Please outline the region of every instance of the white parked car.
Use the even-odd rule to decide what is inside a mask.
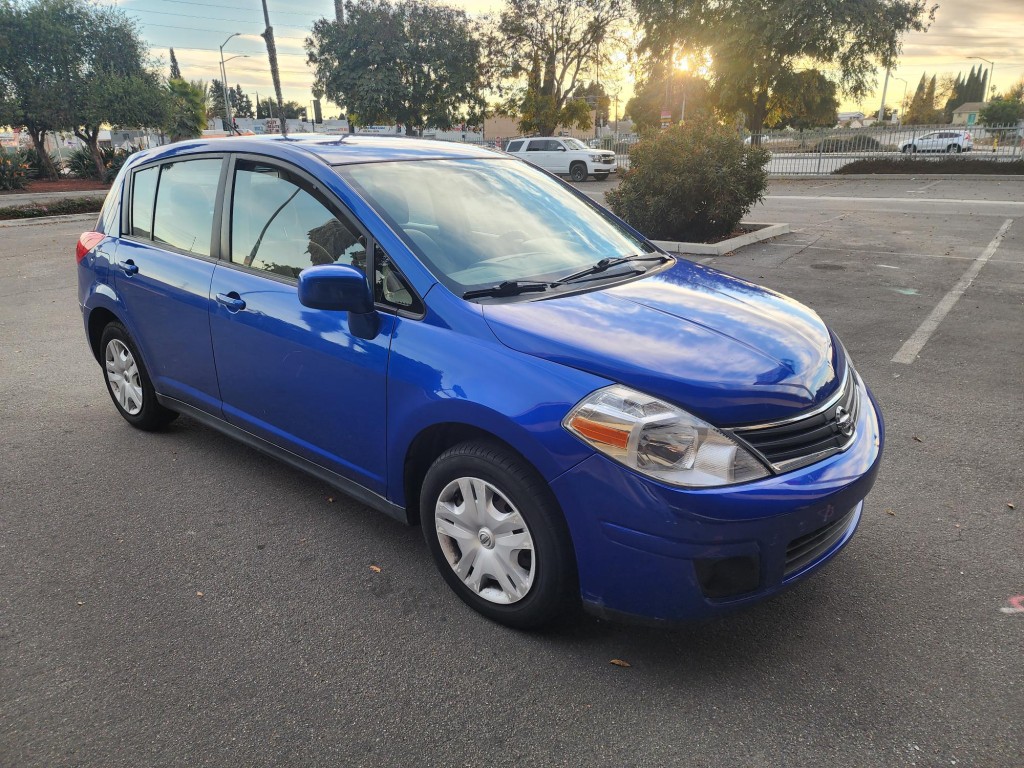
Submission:
[[[615,153],[609,150],[593,149],[577,139],[569,137],[531,137],[510,141],[506,149],[507,153],[520,157],[539,167],[559,175],[567,175],[575,182],[583,182],[591,175],[598,180],[607,179],[608,175],[616,171]]]
[[[902,152],[908,154],[919,152],[945,152],[956,153],[973,150],[973,140],[971,134],[964,130],[942,130],[927,133],[906,142],[902,145]]]

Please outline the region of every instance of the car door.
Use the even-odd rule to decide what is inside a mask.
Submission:
[[[115,288],[126,309],[125,321],[140,350],[157,392],[218,415],[220,411],[220,399],[209,329],[209,290],[215,266],[213,236],[225,159],[223,155],[199,155],[188,158],[143,166],[133,170],[126,182],[130,202],[122,206],[122,234],[113,268]]]
[[[937,149],[941,140],[937,132],[931,132],[921,137],[919,144],[919,149],[925,151],[931,151]]]
[[[370,338],[350,328],[348,313],[313,309],[300,305],[296,289],[298,272],[311,265],[346,264],[367,269],[367,234],[311,177],[288,165],[255,157],[239,156],[233,162],[228,181],[229,195],[222,232],[224,257],[213,273],[210,326],[225,419],[232,424],[380,494],[385,493],[385,407],[387,362],[394,317],[381,312],[378,332]]]
[[[552,150],[551,143],[548,139],[531,139],[526,148],[526,159],[530,162],[546,170],[553,172],[557,172],[558,160],[557,155],[561,153]]]

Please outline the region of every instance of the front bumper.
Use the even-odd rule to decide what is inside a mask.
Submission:
[[[856,439],[845,451],[801,469],[746,484],[720,488],[693,490],[668,486],[638,474],[601,455],[593,455],[551,483],[566,516],[574,542],[584,607],[600,615],[624,615],[656,621],[676,621],[705,617],[766,598],[815,571],[849,542],[860,521],[864,498],[873,485],[881,459],[885,431],[876,401],[862,383]],[[721,591],[708,586],[707,563],[725,562],[754,564],[753,587],[722,598]]]

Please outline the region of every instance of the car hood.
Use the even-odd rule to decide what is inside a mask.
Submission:
[[[547,299],[484,305],[482,314],[499,340],[512,349],[598,375],[673,402],[719,426],[783,420],[822,403],[834,393],[845,373],[845,359],[827,327],[813,311],[790,298],[703,266],[677,259],[676,265],[655,275],[608,288]]]

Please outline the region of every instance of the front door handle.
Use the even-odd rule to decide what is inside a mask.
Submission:
[[[139,269],[133,260],[129,259],[125,261],[118,262],[117,265],[125,274],[130,276],[138,273]]]
[[[216,301],[225,306],[231,312],[237,312],[246,308],[246,302],[235,292],[231,292],[226,294],[220,292],[216,296]]]

